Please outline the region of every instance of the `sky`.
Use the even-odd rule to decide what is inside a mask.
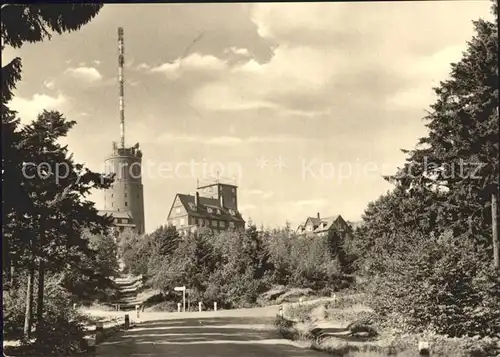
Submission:
[[[65,141],[76,160],[97,171],[104,171],[104,158],[111,153],[112,141],[119,141],[118,60],[117,27],[124,27],[125,49],[125,97],[126,145],[139,143],[143,152],[143,174],[146,226],[148,233],[165,223],[176,193],[195,193],[198,178],[203,183],[218,178],[238,183],[239,208],[245,219],[266,227],[282,226],[288,221],[294,226],[319,212],[324,217],[340,214],[347,220],[359,220],[367,205],[392,187],[381,176],[391,174],[404,163],[405,156],[399,149],[411,149],[426,132],[422,118],[434,99],[432,88],[448,78],[451,62],[458,61],[474,33],[472,20],[491,18],[489,1],[407,2],[367,3],[143,4],[106,5],[96,17],[78,32],[53,36],[52,40],[23,46],[17,50],[6,48],[2,54],[2,63],[18,55],[23,60],[23,76],[11,105],[27,124],[43,109],[59,111],[78,123]],[[99,209],[103,207],[103,193],[95,192],[91,198]]]

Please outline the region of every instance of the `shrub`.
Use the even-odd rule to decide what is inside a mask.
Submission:
[[[445,235],[438,238],[428,238],[424,244],[418,244],[401,256],[395,254],[392,260],[387,262],[385,272],[376,278],[370,286],[370,304],[387,325],[396,326],[410,332],[417,332],[427,329],[452,337],[469,336],[500,336],[500,274],[494,271],[490,263],[476,248],[470,240]]]
[[[11,339],[16,340],[21,339],[23,335],[23,331],[25,315],[26,286],[23,284],[19,287],[13,287],[8,290],[3,290],[3,329],[4,339]]]
[[[85,317],[72,308],[73,304],[69,292],[57,284],[59,283],[59,279],[48,276],[46,280],[44,299],[44,318],[42,331],[39,331],[42,337],[34,345],[30,345],[30,341],[23,341],[24,349],[27,349],[32,354],[43,356],[66,356],[81,351],[82,343],[84,336],[84,325]],[[25,284],[22,284],[18,287],[3,292],[4,304],[3,308],[4,316],[4,338],[22,339],[24,325],[26,290]],[[36,317],[34,313],[33,320],[33,326],[37,325]],[[36,312],[36,295],[35,295],[33,311]]]
[[[44,311],[44,319],[42,335],[43,337],[41,341],[37,343],[37,349],[43,356],[58,355],[70,355],[80,351],[85,333],[84,326],[85,317],[72,308],[71,296],[65,289],[58,285],[51,279],[47,279],[45,292]]]
[[[176,312],[178,308],[177,307],[177,302],[173,301],[164,301],[154,305],[151,307],[151,311],[171,312]]]
[[[311,312],[320,305],[318,304],[307,304],[305,305],[293,305],[288,308],[287,309],[286,313],[288,318],[301,322],[309,322],[311,319]]]

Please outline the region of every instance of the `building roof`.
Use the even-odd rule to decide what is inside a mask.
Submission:
[[[177,194],[177,196],[190,216],[199,218],[230,221],[237,223],[245,223],[241,215],[238,211],[221,207],[219,199],[199,196],[198,207],[195,204],[195,196],[184,194]]]
[[[121,218],[132,219],[131,213],[127,211],[123,211],[105,210],[100,210],[98,213],[103,216],[107,214],[112,216],[114,218]]]
[[[298,230],[299,232],[303,232],[308,222],[311,222],[313,225],[313,229],[312,233],[318,233],[328,231],[339,219],[343,221],[343,219],[340,214],[335,216],[327,217],[323,218],[311,217],[309,217],[306,219],[305,223],[299,225]]]
[[[336,215],[338,216],[328,217],[322,218],[320,223],[314,231],[316,233],[327,231],[331,228],[331,227],[336,221],[340,216],[341,215]]]

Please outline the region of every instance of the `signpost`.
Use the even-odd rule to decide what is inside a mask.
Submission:
[[[181,287],[176,287],[175,286],[174,291],[182,291],[183,293],[183,312],[186,312],[186,287],[184,286],[179,286]]]

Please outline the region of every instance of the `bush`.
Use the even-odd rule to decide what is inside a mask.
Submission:
[[[19,287],[13,287],[8,290],[3,290],[3,329],[4,339],[9,340],[17,340],[21,339],[23,335],[23,331],[25,315],[26,286],[23,284]]]
[[[71,295],[65,289],[60,286],[55,284],[54,280],[47,279],[45,292],[44,311],[44,320],[42,333],[43,339],[37,345],[42,356],[59,355],[70,355],[81,351],[82,344],[85,334],[83,322],[85,321],[85,317],[72,308]]]
[[[84,334],[84,325],[85,317],[72,308],[73,304],[70,294],[63,288],[56,283],[60,282],[52,277],[47,277],[45,286],[44,303],[44,314],[43,329],[40,333],[42,337],[34,345],[30,345],[30,341],[23,341],[23,345],[30,350],[32,354],[43,356],[67,356],[81,351]],[[4,291],[4,304],[3,308],[4,316],[4,338],[22,339],[24,325],[26,290],[25,283],[17,288],[13,288],[8,291]],[[35,294],[33,312],[36,312],[36,296]],[[36,317],[34,313],[33,320],[33,326],[37,325]]]
[[[178,310],[177,306],[177,302],[173,301],[164,301],[157,304],[156,304],[151,307],[151,311],[164,312],[175,312]]]
[[[404,331],[417,332],[427,329],[452,337],[471,336],[488,336],[492,337],[500,335],[500,277],[485,257],[478,252],[470,240],[446,235],[437,238],[428,238],[424,244],[417,244],[404,255],[399,256],[395,255],[391,261],[387,261],[386,272],[377,277],[370,286],[370,296],[369,303],[388,326],[397,326]]]

